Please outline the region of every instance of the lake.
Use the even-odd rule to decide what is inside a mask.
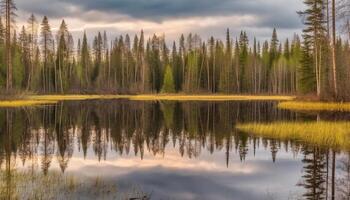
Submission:
[[[235,126],[241,123],[258,122],[336,120],[350,120],[350,114],[329,112],[299,113],[276,109],[277,102],[269,101],[187,102],[165,101],[161,102],[117,100],[61,102],[55,105],[23,108],[0,108],[0,156],[1,176],[0,191],[5,199],[28,198],[36,184],[30,176],[55,176],[59,181],[59,177],[74,177],[74,184],[70,189],[76,190],[71,199],[131,199],[139,196],[151,199],[206,199],[210,200],[241,199],[247,200],[274,199],[348,199],[350,194],[350,151],[334,149],[324,146],[316,146],[297,141],[287,141],[258,137],[238,131]],[[64,200],[67,187],[55,185],[58,189],[55,198]],[[104,188],[96,192],[90,190],[102,184]],[[17,173],[22,173],[30,179],[16,177]],[[26,181],[25,186],[20,181]],[[23,187],[29,187],[23,192]],[[76,184],[80,179],[82,183]]]

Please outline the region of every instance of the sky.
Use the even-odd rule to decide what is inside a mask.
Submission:
[[[270,39],[274,27],[277,28],[279,38],[283,40],[288,37],[292,37],[294,33],[300,33],[302,28],[301,20],[296,12],[303,9],[302,0],[15,0],[18,10],[17,26],[22,26],[29,17],[31,13],[34,13],[40,23],[43,16],[47,16],[54,32],[64,18],[67,23],[69,28],[75,38],[80,37],[85,29],[90,38],[99,31],[107,31],[110,38],[129,33],[131,36],[137,33],[142,29],[148,37],[154,34],[160,35],[165,34],[167,41],[178,40],[181,33],[187,34],[191,32],[199,34],[204,40],[212,36],[216,38],[224,39],[228,27],[233,37],[239,36],[239,31],[246,30],[250,38],[255,36],[260,40]]]

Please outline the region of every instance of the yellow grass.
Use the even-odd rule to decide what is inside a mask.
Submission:
[[[117,99],[126,98],[129,96],[127,95],[31,95],[33,96],[29,96],[26,98],[33,100],[40,100],[59,101],[71,101],[88,100],[107,99]]]
[[[155,101],[159,100],[176,101],[243,101],[274,100],[278,101],[287,100],[292,100],[296,97],[290,96],[251,96],[229,95],[185,95],[167,94],[161,95],[156,94],[156,95],[151,94],[149,95],[41,95],[29,96],[29,99],[36,100],[51,100],[58,101],[81,100],[86,100],[109,99],[126,99],[138,101]]]
[[[295,98],[291,96],[257,96],[229,95],[174,95],[170,94],[168,95],[142,95],[130,96],[129,99],[132,100],[139,100],[143,101],[150,100],[160,100],[181,101],[255,101],[262,100],[260,101],[269,100],[278,100],[276,101],[285,100],[292,100]]]
[[[297,140],[305,142],[312,144],[323,146],[328,146],[337,148],[348,149],[350,148],[350,122],[333,122],[321,121],[319,122],[281,122],[261,124],[257,123],[245,124],[240,124],[236,128],[244,132],[264,137],[285,140]]]
[[[286,101],[288,102],[283,102],[279,103],[278,108],[283,109],[301,111],[332,111],[349,112],[350,110],[350,103],[346,103],[318,102],[310,102],[292,101]]]
[[[51,100],[13,100],[11,101],[0,101],[0,107],[6,107],[10,108],[17,107],[23,107],[36,106],[40,105],[53,104],[57,103],[57,101]]]
[[[135,101],[198,101],[261,101],[270,100],[277,101],[288,100],[292,100],[295,98],[292,96],[251,96],[229,95],[181,95],[171,94],[165,95],[151,94],[149,95],[33,95],[25,97],[20,100],[8,100],[0,101],[0,107],[24,107],[41,105],[50,104],[54,104],[60,101],[72,101],[95,100],[100,100],[123,99],[127,99]]]

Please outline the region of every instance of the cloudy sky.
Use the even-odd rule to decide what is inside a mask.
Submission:
[[[75,37],[81,37],[83,30],[86,30],[90,36],[94,35],[98,31],[106,30],[111,37],[127,33],[133,35],[143,29],[148,36],[154,33],[166,35],[167,40],[176,40],[181,33],[187,33],[191,32],[200,34],[205,39],[212,35],[218,38],[224,38],[227,27],[233,35],[237,36],[240,30],[246,30],[250,37],[256,36],[260,40],[270,38],[273,27],[278,29],[279,37],[283,39],[291,36],[295,33],[299,33],[302,27],[301,21],[295,11],[303,9],[302,0],[15,0],[18,8],[18,26],[22,26],[31,13],[34,13],[40,21],[44,15],[49,17],[52,28],[57,28],[61,20],[65,19],[68,24],[70,30]]]

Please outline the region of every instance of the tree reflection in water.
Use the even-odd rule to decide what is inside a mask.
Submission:
[[[20,109],[0,109],[0,166],[6,173],[7,194],[11,195],[11,172],[18,166],[30,161],[33,171],[37,170],[39,165],[44,175],[48,174],[52,161],[56,157],[62,172],[66,170],[75,150],[82,152],[85,158],[89,155],[91,149],[98,161],[106,160],[109,152],[113,151],[121,155],[134,155],[143,159],[145,152],[150,152],[153,156],[160,155],[166,157],[166,147],[170,145],[175,148],[182,157],[195,158],[200,157],[202,150],[213,154],[216,150],[225,152],[227,167],[230,163],[230,155],[232,151],[238,152],[240,160],[244,162],[249,151],[255,153],[257,148],[262,147],[270,150],[273,163],[277,160],[279,151],[291,152],[296,155],[301,153],[304,157],[302,161],[304,166],[302,176],[298,185],[305,188],[304,199],[324,199],[349,198],[350,185],[349,154],[342,154],[338,169],[343,171],[341,178],[336,176],[337,153],[330,149],[306,145],[296,141],[285,141],[254,137],[238,132],[235,128],[235,123],[250,122],[264,122],[286,120],[290,121],[299,120],[315,120],[321,116],[305,115],[275,109],[276,103],[271,102],[136,102],[121,100],[119,101],[104,101],[72,102],[60,103],[54,106]],[[20,159],[21,163],[14,163]]]

